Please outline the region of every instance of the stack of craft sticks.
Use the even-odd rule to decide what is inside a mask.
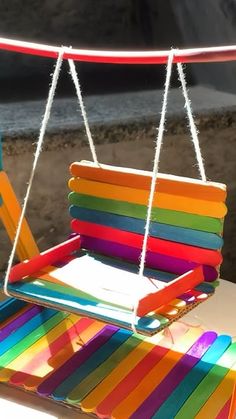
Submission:
[[[236,359],[236,343],[232,343],[230,335],[218,335],[212,331],[203,332],[199,327],[186,330],[178,326],[178,335],[172,345],[170,339],[161,334],[151,338],[143,338],[130,332],[86,318],[28,304],[12,299],[1,304],[0,315],[0,381],[6,383],[81,409],[86,412],[94,412],[98,417],[119,419],[132,418],[173,418],[185,419],[195,418],[200,419],[211,418],[224,419],[228,417],[235,377]]]

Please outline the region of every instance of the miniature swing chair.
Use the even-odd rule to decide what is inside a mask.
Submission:
[[[174,52],[169,52],[161,116],[157,139],[153,172],[114,167],[98,163],[95,149],[90,132],[74,62],[69,59],[70,72],[75,86],[94,162],[81,161],[73,163],[70,168],[72,176],[68,184],[71,191],[69,195],[72,235],[70,239],[61,244],[12,267],[14,255],[36,166],[42,145],[63,58],[63,49],[58,57],[53,75],[44,117],[42,123],[35,158],[21,215],[3,286],[5,293],[17,298],[93,318],[147,335],[151,335],[166,327],[214,293],[214,281],[219,277],[219,268],[222,261],[221,249],[222,243],[223,219],[227,211],[224,203],[226,196],[226,185],[206,181],[197,133],[192,116],[182,65],[177,65],[194,146],[202,180],[198,180],[158,173],[160,152],[165,125],[165,118]]]

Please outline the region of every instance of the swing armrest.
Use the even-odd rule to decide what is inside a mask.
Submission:
[[[49,265],[52,265],[63,258],[76,250],[80,249],[81,241],[80,236],[76,236],[68,240],[37,255],[29,260],[24,261],[14,266],[11,270],[9,277],[9,283],[16,282],[20,280],[24,277],[29,276]]]
[[[171,301],[185,292],[192,289],[199,284],[204,281],[203,271],[202,266],[198,266],[198,267],[182,275],[174,280],[169,284],[156,292],[147,295],[140,299],[138,305],[137,314],[140,318],[151,312],[157,309],[163,305],[170,303]]]

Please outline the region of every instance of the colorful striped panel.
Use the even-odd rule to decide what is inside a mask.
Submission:
[[[117,184],[113,184],[103,183],[86,180],[87,179],[72,178],[69,182],[69,187],[72,191],[83,194],[100,197],[106,199],[117,200],[142,205],[148,205],[149,191],[134,188],[130,188],[122,186],[117,186]],[[173,195],[171,192],[167,193],[156,192],[154,196],[153,207],[155,207],[194,214],[216,218],[222,218],[227,214],[227,209],[224,203],[220,201],[211,201],[187,197],[179,195]],[[139,180],[137,178],[137,186]],[[193,189],[194,185],[192,185]]]
[[[216,234],[207,232],[168,225],[155,222],[150,223],[150,236],[172,241],[191,245],[209,249],[218,249],[222,247],[224,239]],[[145,227],[145,220],[135,219],[137,218],[116,215],[108,213],[75,206],[71,206],[69,210],[71,217],[83,221],[115,228],[118,229],[129,232],[136,233],[143,235]]]
[[[19,320],[12,301],[12,315],[4,323],[5,336],[1,343],[7,350],[5,360],[1,359],[0,380],[20,388],[31,389],[39,395],[55,399],[70,406],[81,408],[86,412],[94,412],[97,416],[116,419],[133,418],[165,418],[189,418],[189,412],[198,419],[206,417],[214,419],[227,417],[235,376],[236,354],[236,343],[232,344],[230,336],[218,336],[213,331],[203,333],[197,327],[187,330],[177,323],[172,330],[175,340],[173,345],[169,339],[160,334],[150,338],[141,337],[112,326],[106,326],[90,319],[82,319],[74,315],[66,315],[64,319],[61,313],[54,312],[41,308],[41,317],[34,306],[26,305],[25,313],[30,313],[32,309],[36,310],[33,318],[25,316],[25,323],[9,338],[13,321],[22,321],[22,308],[18,308]],[[10,338],[11,346],[7,346]],[[6,330],[9,325],[9,334]],[[4,310],[3,304],[0,311]],[[0,336],[2,330],[0,325]]]
[[[94,180],[105,183],[109,183],[123,186],[127,186],[132,188],[137,186],[137,176],[138,178],[139,189],[150,190],[151,180],[151,172],[141,170],[131,169],[106,165],[102,165],[98,167],[92,162],[84,161],[71,163],[70,171],[73,176],[90,180]],[[219,183],[211,182],[206,183],[195,179],[163,174],[158,174],[156,190],[160,192],[192,197],[196,197],[202,199],[217,201],[224,201],[226,198],[226,190],[225,185]]]
[[[78,207],[90,209],[123,216],[132,217],[139,219],[145,220],[147,213],[147,207],[144,205],[133,204],[128,202],[106,199],[74,192],[71,192],[68,197],[70,204]],[[158,208],[153,208],[151,217],[152,221],[173,226],[186,228],[218,234],[222,234],[223,228],[223,223],[221,219],[214,218],[177,211]]]
[[[222,262],[222,256],[220,252],[215,250],[200,248],[179,243],[174,243],[170,241],[158,239],[153,237],[149,237],[148,244],[148,249],[151,253],[155,251],[157,258],[159,254],[181,259],[199,264],[208,265],[216,267]],[[79,220],[72,220],[71,226],[73,231],[81,234],[82,238],[82,245],[84,245],[83,240],[84,235],[94,238],[117,243],[123,245],[136,248],[140,250],[139,255],[141,251],[143,239],[143,235],[120,230],[112,227],[86,222]],[[94,250],[90,248],[89,250]]]

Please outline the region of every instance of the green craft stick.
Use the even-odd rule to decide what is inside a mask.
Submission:
[[[0,358],[0,370],[5,367],[11,362],[19,356],[27,349],[38,340],[65,318],[68,317],[69,313],[59,312],[34,330],[27,336],[20,341],[15,345],[4,353]]]
[[[175,419],[193,419],[212,394],[231,368],[236,361],[236,343],[235,341],[222,356],[215,365],[197,387],[191,395],[175,417]]]
[[[221,234],[223,229],[223,224],[222,220],[204,216],[164,209],[154,207],[152,210],[152,220],[160,223],[183,227],[214,233]],[[122,201],[111,200],[103,198],[95,197],[89,195],[79,194],[75,192],[71,192],[69,195],[69,200],[70,204],[85,208],[103,211],[117,214],[119,215],[130,216],[141,219],[146,219],[146,215],[147,209],[145,205],[134,204]]]
[[[67,400],[70,403],[78,403],[82,400],[109,374],[110,374],[113,369],[132,351],[140,344],[142,343],[143,339],[139,337],[138,338],[132,335],[127,341],[123,344],[103,363],[98,367],[91,373],[80,383],[74,388],[72,392],[68,395]]]

